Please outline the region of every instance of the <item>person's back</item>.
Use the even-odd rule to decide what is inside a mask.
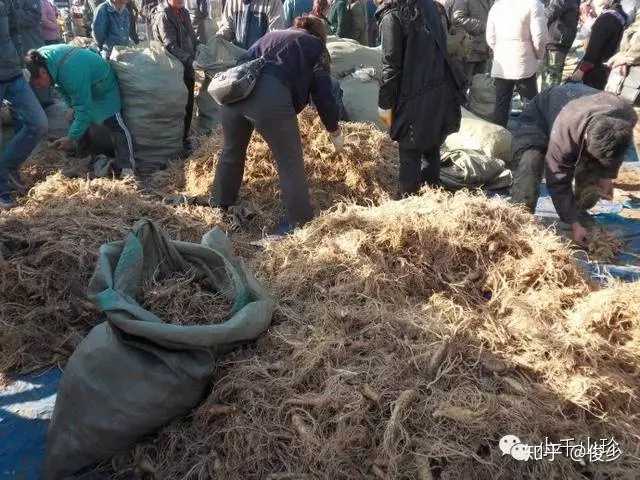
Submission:
[[[522,79],[530,77],[536,73],[544,51],[547,35],[543,20],[543,10],[538,0],[498,0],[493,6],[488,17],[487,34],[488,45],[493,49],[493,63],[492,76],[507,79]]]
[[[324,47],[319,39],[303,30],[294,28],[292,29],[269,32],[257,42],[247,53],[247,59],[264,57],[268,62],[263,71],[265,73],[274,75],[291,89],[294,108],[298,113],[307,105],[312,86],[315,64],[324,56]],[[328,62],[328,58],[324,59]]]

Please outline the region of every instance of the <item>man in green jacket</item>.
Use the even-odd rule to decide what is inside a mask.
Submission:
[[[115,173],[124,176],[132,176],[135,166],[132,137],[121,115],[121,99],[116,76],[109,63],[98,54],[90,50],[78,48],[67,45],[50,45],[29,52],[26,59],[26,68],[30,71],[32,85],[37,88],[43,88],[54,84],[73,112],[73,119],[67,135],[55,141],[53,145],[62,150],[71,150],[87,133],[91,124],[102,124],[110,130],[115,153]]]
[[[353,18],[350,9],[350,0],[335,0],[332,5],[328,15],[329,27],[330,33],[341,38],[354,38]]]

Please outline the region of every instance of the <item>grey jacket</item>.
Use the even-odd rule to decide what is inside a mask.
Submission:
[[[465,30],[467,34],[471,37],[471,51],[468,56],[467,61],[476,62],[484,61],[490,59],[490,50],[486,42],[485,33],[489,11],[494,4],[494,0],[455,0],[453,11],[453,23]]]
[[[15,14],[11,0],[0,0],[0,82],[11,80],[22,75],[22,65],[21,58],[19,54],[21,50],[20,38],[17,27]]]

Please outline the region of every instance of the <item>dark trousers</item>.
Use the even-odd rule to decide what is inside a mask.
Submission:
[[[195,73],[193,69],[185,68],[184,78],[184,82],[186,87],[188,91],[188,98],[185,113],[184,127],[183,140],[185,141],[188,139],[190,132],[193,114],[194,106]]]
[[[399,178],[400,196],[407,196],[417,193],[424,184],[434,187],[440,186],[440,148],[436,147],[428,151],[424,151],[404,146],[401,144],[399,150]]]
[[[529,100],[533,99],[538,94],[537,89],[536,76],[534,75],[526,79],[514,80],[510,80],[498,78],[494,78],[496,90],[496,101],[494,113],[494,122],[499,125],[506,127],[508,122],[514,89],[517,89],[520,94],[524,99]]]
[[[313,216],[304,167],[303,152],[297,117],[291,98],[291,92],[276,78],[266,74],[261,77],[252,94],[248,99],[238,103],[221,107],[221,119],[223,131],[224,144],[216,170],[213,186],[212,203],[218,206],[227,207],[236,203],[243,177],[248,145],[254,128],[258,131],[268,144],[275,160],[280,183],[281,195],[287,214],[287,221],[293,225],[300,225],[310,220]]]
[[[115,167],[119,170],[126,168],[135,169],[135,163],[133,141],[131,134],[120,112],[106,119],[102,124],[107,130],[109,137],[108,139],[102,138],[105,134],[105,129],[101,127],[91,126],[80,140],[78,146],[80,151],[92,153],[92,155],[103,154],[110,156],[113,154],[115,162]]]

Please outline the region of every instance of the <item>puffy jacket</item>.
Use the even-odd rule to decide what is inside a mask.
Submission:
[[[98,54],[90,50],[60,44],[42,47],[38,50],[45,59],[48,71],[56,87],[69,106],[74,109],[74,117],[67,136],[73,140],[80,139],[92,123],[101,123],[121,110],[121,100],[118,83],[114,72],[109,63]]]
[[[559,50],[557,51],[568,52],[573,44],[577,33],[580,3],[579,0],[548,0],[545,9],[545,14],[549,36],[548,49]]]
[[[498,0],[492,7],[488,17],[486,36],[487,44],[493,51],[492,77],[514,80],[528,78],[536,73],[544,55],[548,33],[542,4],[537,0]]]
[[[102,51],[105,58],[109,58],[113,47],[118,46],[127,46],[131,44],[130,38],[132,18],[129,9],[125,7],[119,12],[111,0],[108,0],[98,6],[96,10],[92,26],[93,37],[97,44],[98,48]]]
[[[267,33],[284,28],[284,18],[283,5],[281,0],[227,0],[224,7],[219,32],[226,39],[245,49],[250,47]]]
[[[190,19],[189,12],[183,8],[179,10],[166,6],[155,13],[153,30],[155,39],[161,42],[169,53],[178,59],[183,65],[185,69],[185,75],[194,75],[193,66],[198,41]]]
[[[407,19],[401,12],[397,0],[384,3],[376,13],[382,40],[382,76],[378,102],[380,108],[393,111],[393,119],[390,131],[391,138],[408,147],[426,151],[440,146],[448,135],[459,129],[461,114],[459,92],[451,73],[446,64],[446,36],[435,6],[431,0],[417,0],[416,4],[419,14],[416,20]],[[421,25],[415,22],[423,22],[425,28]]]
[[[472,42],[471,50],[466,61],[478,62],[487,60],[490,56],[489,49],[486,42],[485,35],[488,15],[490,10],[494,3],[494,0],[456,0],[453,9],[453,23],[457,26],[461,27],[471,38]]]
[[[0,82],[11,80],[22,75],[22,65],[20,53],[20,38],[17,27],[15,15],[12,4],[10,0],[0,0]]]
[[[19,52],[23,57],[30,50],[40,48],[44,43],[41,35],[40,26],[42,17],[40,0],[4,0],[7,1],[13,1],[17,27],[20,33],[21,41],[21,49]]]

